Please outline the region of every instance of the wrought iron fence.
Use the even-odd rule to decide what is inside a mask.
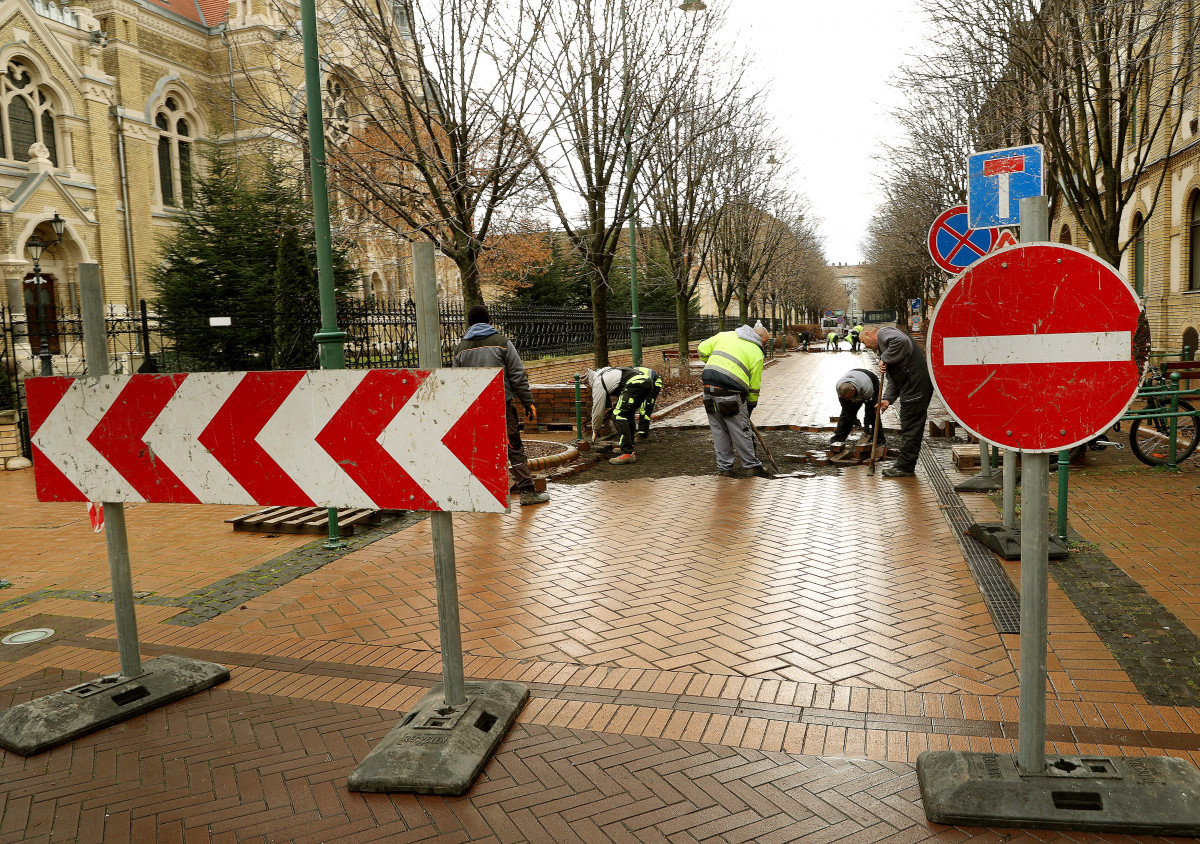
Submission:
[[[123,374],[139,371],[178,372],[271,368],[272,350],[248,345],[246,338],[272,337],[271,325],[248,315],[230,325],[168,325],[148,311],[144,299],[139,313],[129,313],[123,308],[110,307],[105,319],[110,373]],[[82,375],[86,371],[81,317],[75,312],[54,312],[46,316],[17,314],[0,305],[0,371],[14,383],[22,416],[25,451],[29,455],[23,384],[25,378],[39,374],[45,365],[55,375]],[[415,306],[411,302],[373,300],[345,300],[339,303],[338,325],[347,335],[345,350],[348,369],[417,367]],[[591,311],[566,308],[521,308],[497,304],[489,308],[493,324],[513,341],[524,359],[530,360],[588,353],[594,348]],[[467,326],[462,303],[440,302],[443,365],[450,365],[453,351]],[[650,314],[640,316],[644,346],[667,344],[678,340],[675,315]],[[608,313],[608,342],[611,350],[630,349],[632,315],[621,312]],[[689,322],[690,341],[716,333],[717,318],[693,316]],[[309,366],[317,368],[317,353],[314,345]]]

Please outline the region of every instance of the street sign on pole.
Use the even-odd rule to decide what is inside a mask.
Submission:
[[[969,225],[974,228],[1020,225],[1019,199],[1043,195],[1043,147],[1038,144],[1024,146],[983,152],[968,156],[968,191]]]
[[[930,318],[927,346],[934,385],[951,415],[978,437],[1024,452],[1021,518],[1021,608],[1017,754],[925,750],[917,759],[917,772],[927,818],[934,823],[980,826],[1041,827],[1135,834],[1200,836],[1200,773],[1186,761],[1165,756],[1046,755],[1048,488],[1048,454],[1079,444],[1110,428],[1137,393],[1138,377],[1132,347],[1140,306],[1131,288],[1108,264],[1076,247],[1041,242],[1013,246],[988,256],[954,280]],[[1033,198],[1027,198],[1028,211],[1041,213]]]
[[[953,275],[970,266],[992,250],[998,236],[998,230],[991,228],[979,228],[968,226],[967,206],[960,205],[951,208],[939,215],[930,227],[927,239],[927,247],[934,262],[943,270]]]
[[[338,370],[147,375],[30,379],[27,385],[38,497],[44,501],[107,501],[504,512],[508,499],[503,375],[499,370],[445,369],[432,372],[416,370]]]
[[[951,414],[974,435],[1003,447],[1047,454],[1084,443],[1117,422],[1132,399],[1137,389],[1137,370],[1132,358],[1132,340],[1140,308],[1132,289],[1112,267],[1084,250],[1059,244],[1023,244],[988,256],[952,282],[930,317],[928,351],[934,383]]]

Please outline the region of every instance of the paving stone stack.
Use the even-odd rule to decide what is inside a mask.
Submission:
[[[540,426],[573,427],[576,422],[575,397],[574,382],[563,384],[531,384],[538,413],[538,422]],[[588,430],[591,411],[591,399],[589,386],[585,383],[580,385],[583,406],[584,427]]]

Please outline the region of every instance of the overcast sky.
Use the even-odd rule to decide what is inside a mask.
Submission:
[[[798,187],[808,196],[815,212],[822,217],[827,257],[831,262],[855,263],[860,260],[864,229],[881,198],[877,188],[880,165],[875,159],[881,139],[895,139],[887,113],[901,101],[901,94],[889,83],[909,55],[921,53],[927,24],[911,0],[859,0],[850,4],[833,0],[730,0],[729,24],[736,32],[737,42],[754,55],[758,81],[770,83],[769,105],[790,150],[791,162],[798,175]]]

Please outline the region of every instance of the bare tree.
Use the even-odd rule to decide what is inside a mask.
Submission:
[[[607,325],[609,278],[643,167],[661,141],[680,100],[670,95],[690,85],[722,16],[720,3],[711,3],[706,15],[686,15],[664,0],[577,0],[556,4],[546,23],[547,38],[540,40],[543,66],[549,69],[545,90],[546,112],[561,112],[562,119],[548,121],[550,136],[536,163],[552,210],[572,244],[589,278],[595,342],[594,355],[596,366],[608,365]]]
[[[689,336],[690,309],[702,277],[701,272],[712,244],[711,232],[721,195],[716,179],[722,162],[730,153],[730,146],[739,121],[755,101],[740,92],[740,69],[728,75],[709,80],[704,86],[693,85],[666,93],[675,101],[669,108],[671,114],[659,143],[652,148],[643,172],[647,211],[652,223],[646,234],[659,244],[674,284],[679,354],[686,358]]]
[[[1034,141],[1045,144],[1050,165],[1047,187],[1052,200],[1060,199],[1086,233],[1099,256],[1115,265],[1138,232],[1121,235],[1121,219],[1146,186],[1150,188],[1145,219],[1153,213],[1168,168],[1156,166],[1178,147],[1182,110],[1189,107],[1197,34],[1193,0],[982,0],[968,11],[948,0],[923,0],[941,34],[939,52],[928,65],[947,82],[989,85],[987,100],[974,116],[977,134],[994,146]]]
[[[546,82],[537,49],[553,0],[339,0],[336,17],[320,30],[326,69],[324,117],[327,131],[327,164],[340,207],[363,225],[407,238],[426,237],[458,267],[466,304],[482,303],[478,258],[499,211],[530,187],[532,158],[541,141],[536,127],[549,125],[536,93]],[[253,88],[248,104],[262,122],[291,134],[302,146],[305,129],[303,110],[279,101],[278,90],[296,75],[301,57],[298,50],[267,43],[261,46],[273,55],[269,72],[248,72]]]

